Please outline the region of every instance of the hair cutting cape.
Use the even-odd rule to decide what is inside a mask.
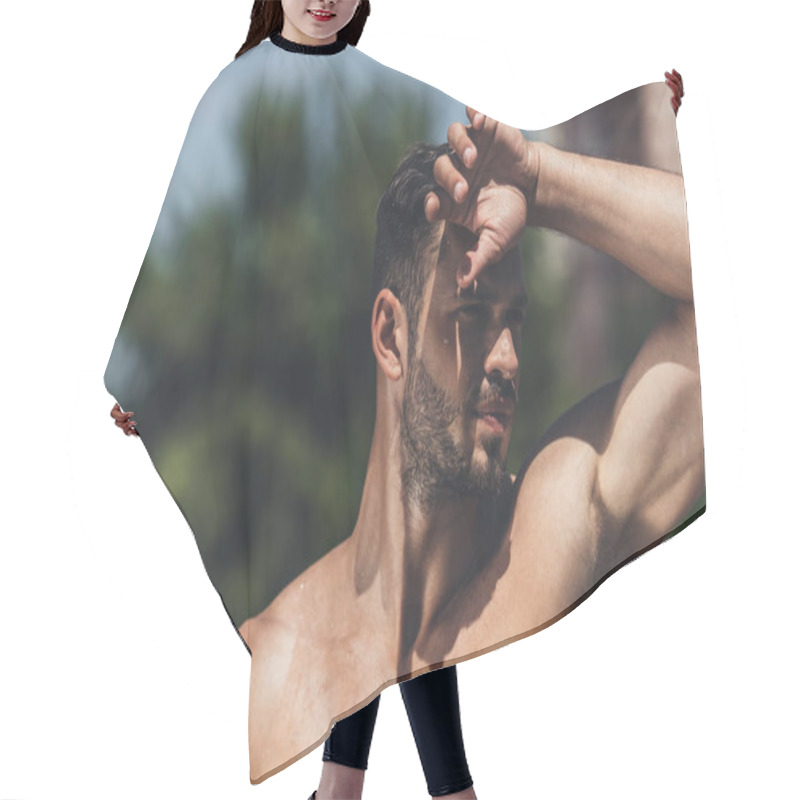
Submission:
[[[651,399],[656,418],[631,423],[631,485],[648,496],[647,513],[619,519],[584,514],[580,467],[558,464],[559,448],[580,440],[591,459],[605,454],[618,430],[606,424],[601,435],[569,429],[571,417],[592,401],[611,419],[651,379],[681,372],[682,356],[666,351],[659,362],[632,376],[628,394],[614,394],[652,331],[672,319],[676,300],[597,247],[540,227],[530,227],[519,246],[528,310],[513,341],[519,369],[516,402],[485,423],[448,377],[480,364],[476,388],[490,379],[489,352],[506,334],[505,321],[476,338],[466,335],[468,311],[450,341],[446,313],[422,301],[414,339],[434,393],[415,392],[415,405],[402,403],[408,361],[391,380],[376,359],[372,278],[378,204],[410,145],[444,143],[450,123],[467,121],[463,104],[416,80],[380,65],[352,47],[303,48],[268,39],[226,67],[204,95],[195,112],[105,374],[106,387],[125,409],[134,410],[143,444],[193,531],[209,578],[253,655],[250,716],[251,781],[259,782],[307,753],[326,737],[333,722],[362,706],[389,684],[480,654],[541,629],[572,609],[617,567],[684,526],[705,509],[698,386],[686,401],[658,411],[663,386]],[[681,175],[675,126],[666,86],[653,84],[628,92],[561,125],[525,136],[565,151]],[[419,538],[408,488],[386,464],[409,466],[411,414],[440,416],[453,408],[450,445],[465,448],[462,433],[482,425],[484,443],[513,424],[495,490],[469,484],[469,476],[440,481],[449,508],[477,500],[480,518],[454,523],[427,505],[428,538]],[[650,485],[636,454],[680,440],[683,454],[669,455],[670,472]],[[437,454],[437,427],[416,445]],[[386,505],[367,504],[369,484],[379,488]],[[429,408],[443,392],[453,401],[444,408]],[[375,426],[380,405],[393,425]],[[475,314],[504,313],[501,305]],[[438,258],[424,247],[417,258]],[[435,362],[425,347],[439,347]]]

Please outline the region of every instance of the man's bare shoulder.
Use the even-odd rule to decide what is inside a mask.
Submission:
[[[314,651],[308,634],[289,617],[282,616],[271,606],[250,622],[245,636],[252,653],[248,718],[251,780],[257,782],[296,758],[309,743],[325,735],[330,719],[330,714],[324,704],[319,702],[318,689],[323,676],[320,667],[325,663]]]
[[[603,387],[572,408],[555,422],[536,445],[515,477],[508,529],[510,548],[508,567],[497,589],[497,596],[505,598],[502,604],[517,626],[532,628],[542,625],[572,603],[592,585],[597,564],[599,536],[604,522],[596,501],[597,458],[605,446],[610,420],[619,390],[619,381]],[[512,598],[525,598],[525,602],[512,606]]]
[[[308,745],[326,736],[334,715],[342,709],[354,706],[363,699],[364,687],[359,684],[352,658],[357,657],[358,615],[352,596],[349,551],[345,541],[293,580],[266,609],[243,625],[241,631],[252,651],[250,706],[251,779],[258,780],[279,766],[297,757]],[[273,724],[276,718],[282,720],[280,725]],[[321,692],[321,686],[327,686],[329,691]]]
[[[572,407],[551,426],[536,444],[515,477],[516,500],[515,507],[515,519],[531,514],[540,514],[557,505],[559,513],[582,509],[590,500],[598,457],[607,445],[610,424],[620,388],[620,379],[603,386]]]
[[[330,630],[330,622],[325,611],[334,608],[336,601],[341,601],[343,590],[346,585],[346,575],[348,559],[348,541],[345,541],[314,563],[284,588],[266,609],[243,624],[240,630],[252,652],[255,641],[251,644],[251,637],[261,645],[266,641],[273,645],[283,646],[295,643],[301,633],[304,638],[314,638],[316,633]]]

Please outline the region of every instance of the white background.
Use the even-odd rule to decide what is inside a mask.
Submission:
[[[377,0],[361,49],[507,121],[529,128],[547,127],[677,67],[684,75],[687,93],[678,120],[689,216],[701,359],[707,459],[708,513],[681,535],[615,575],[574,613],[543,633],[459,667],[464,734],[480,798],[797,798],[797,482],[797,174],[796,94],[789,85],[790,23],[776,2],[572,2]],[[249,660],[203,570],[192,536],[138,441],[113,428],[103,372],[195,105],[246,36],[251,0],[144,0],[121,2],[4,3],[2,14],[2,362],[2,486],[0,557],[0,798],[7,800],[141,798],[306,798],[319,780],[319,750],[257,788],[249,785],[246,726]],[[397,688],[384,693],[364,798],[426,797],[424,782]]]

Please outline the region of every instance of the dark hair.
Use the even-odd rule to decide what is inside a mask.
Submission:
[[[409,320],[409,351],[414,352],[415,337],[423,290],[431,268],[431,262],[428,251],[433,243],[437,225],[426,220],[424,205],[426,195],[437,188],[433,173],[434,163],[438,157],[451,151],[447,144],[436,146],[417,143],[406,152],[378,206],[371,293],[372,305],[381,289],[387,288],[392,291],[404,307]]]
[[[237,58],[260,43],[266,38],[282,31],[284,20],[283,10],[280,0],[255,0],[251,13],[251,24],[246,40],[234,57]],[[352,46],[356,46],[360,38],[370,12],[370,0],[361,0],[353,18],[338,34],[337,39],[344,40]]]

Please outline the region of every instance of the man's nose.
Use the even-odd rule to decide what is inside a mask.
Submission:
[[[519,364],[511,332],[508,328],[505,328],[493,345],[486,359],[484,367],[487,375],[498,372],[507,380],[515,380],[519,371]]]

